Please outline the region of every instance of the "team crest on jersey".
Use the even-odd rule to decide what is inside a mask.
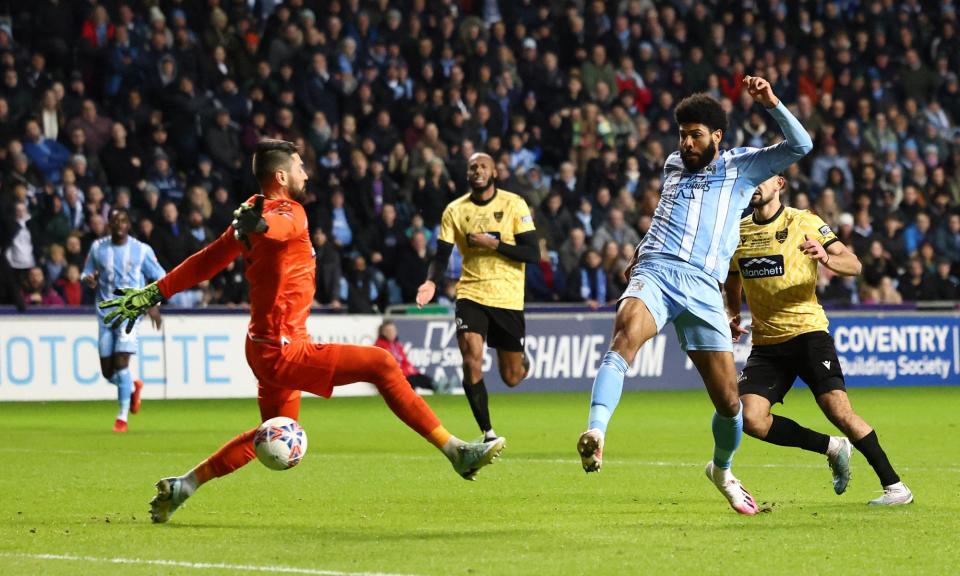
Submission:
[[[775,232],[775,238],[781,245],[786,241],[788,233],[788,228],[783,229]]]
[[[502,220],[504,213],[503,211],[498,211],[493,213],[494,218],[498,224]]]

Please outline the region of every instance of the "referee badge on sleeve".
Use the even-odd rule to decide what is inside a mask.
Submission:
[[[830,226],[825,224],[819,228],[819,233],[823,236],[827,236],[831,234],[833,230],[829,227]]]

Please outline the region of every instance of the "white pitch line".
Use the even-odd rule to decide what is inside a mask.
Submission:
[[[243,565],[220,563],[193,562],[170,560],[158,560],[116,557],[111,558],[54,554],[37,554],[0,552],[0,557],[23,558],[37,560],[54,560],[127,565],[143,565],[185,568],[201,570],[221,570],[270,573],[297,574],[320,576],[405,576],[401,574],[378,572],[346,572],[329,570],[280,566]]]
[[[418,461],[435,461],[438,457],[428,454],[400,454],[364,452],[358,453],[322,454],[323,459],[350,459],[375,458],[379,460]],[[704,462],[656,461],[626,459],[607,460],[608,464],[644,467],[700,467]],[[577,458],[510,457],[509,455],[505,458],[501,458],[498,462],[510,464],[519,463],[550,464],[560,464],[564,465],[581,464]],[[737,464],[737,468],[806,469],[819,469],[824,467],[820,464],[798,464],[765,463],[761,464]],[[124,456],[191,456],[202,457],[198,452],[146,451],[124,452]],[[960,473],[960,467],[938,466],[902,466],[901,470],[930,471],[953,473]],[[92,451],[80,450],[43,450],[42,455],[88,455]],[[36,449],[0,447],[0,453],[37,453]]]

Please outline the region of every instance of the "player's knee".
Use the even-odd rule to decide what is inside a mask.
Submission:
[[[369,356],[365,359],[372,373],[381,381],[385,380],[391,376],[395,371],[399,370],[399,366],[392,354],[381,348],[372,348]]]
[[[715,408],[718,414],[728,418],[736,416],[740,412],[741,408],[739,397],[735,395],[731,397],[726,397],[719,399],[715,402]]]
[[[465,356],[463,359],[463,365],[464,377],[472,383],[480,379],[482,375],[482,358],[475,358],[471,356]]]

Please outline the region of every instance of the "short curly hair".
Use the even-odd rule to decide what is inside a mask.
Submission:
[[[697,93],[685,98],[677,105],[674,115],[678,124],[696,123],[705,125],[712,131],[719,130],[726,132],[728,125],[728,118],[719,101],[705,93]]]

